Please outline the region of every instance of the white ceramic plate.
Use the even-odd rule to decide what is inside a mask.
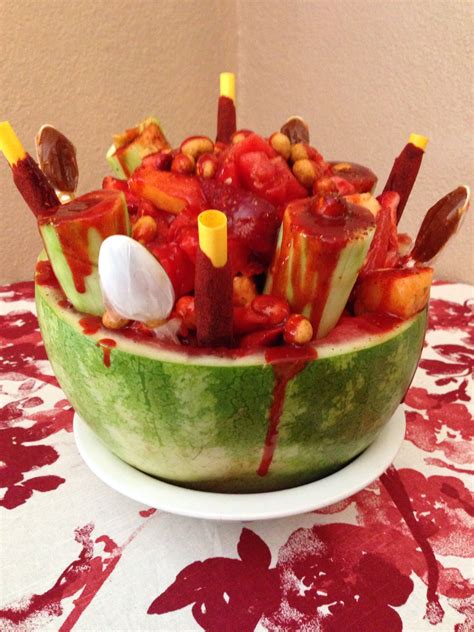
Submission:
[[[228,494],[197,491],[184,488],[160,481],[130,466],[111,453],[97,436],[76,413],[74,420],[74,433],[77,446],[82,457],[93,473],[113,489],[134,500],[170,513],[204,519],[233,521],[244,520],[263,520],[299,514],[321,508],[342,500],[358,492],[376,479],[393,461],[404,438],[405,430],[405,419],[401,406],[382,430],[377,438],[369,448],[343,469],[318,481],[282,491],[247,494]]]

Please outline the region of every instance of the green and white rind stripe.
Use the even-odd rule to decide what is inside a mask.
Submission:
[[[75,409],[113,452],[131,465],[170,482],[199,489],[230,492],[265,491],[299,485],[319,478],[343,466],[366,448],[395,411],[411,380],[421,351],[427,315],[422,312],[385,335],[363,337],[347,344],[331,345],[318,344],[318,357],[288,384],[275,455],[268,474],[262,478],[256,474],[265,440],[274,384],[273,368],[265,364],[261,353],[236,360],[211,356],[190,356],[183,352],[165,351],[129,340],[114,332],[103,330],[93,336],[84,336],[78,323],[80,314],[59,307],[57,293],[44,287],[36,287],[37,310],[44,342],[58,380]],[[111,368],[104,366],[102,350],[96,346],[99,338],[115,338],[118,347],[111,350]]]
[[[342,250],[331,280],[331,286],[318,328],[316,337],[321,338],[327,335],[336,325],[347,303],[350,294],[355,284],[359,272],[362,267],[374,235],[375,229],[373,229],[364,234],[351,239]],[[311,312],[311,305],[308,311],[307,317]]]

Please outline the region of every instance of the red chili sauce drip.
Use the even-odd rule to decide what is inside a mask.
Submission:
[[[317,357],[316,351],[312,346],[302,347],[295,347],[288,346],[265,349],[265,360],[272,365],[275,379],[272,402],[269,413],[269,422],[261,459],[257,474],[262,477],[267,474],[273,459],[278,439],[278,428],[283,410],[287,386],[289,382],[306,367],[308,361],[313,360]]]
[[[374,227],[374,218],[370,211],[341,199],[329,196],[313,198],[296,201],[288,206],[284,214],[282,242],[273,265],[271,294],[284,298],[287,294],[287,287],[291,287],[293,296],[290,302],[293,312],[303,312],[307,305],[311,305],[310,319],[315,331],[317,331],[326,305],[334,274],[341,252],[347,244],[349,240]],[[305,260],[305,269],[299,262]]]
[[[112,339],[108,338],[103,338],[98,341],[97,346],[102,348],[103,354],[103,360],[105,367],[109,368],[111,364],[111,349],[116,347],[117,345],[116,341]]]
[[[82,317],[79,321],[79,324],[83,331],[84,335],[92,335],[98,332],[101,328],[102,322],[100,317],[90,315]]]
[[[58,208],[57,212],[53,216],[39,218],[39,225],[53,224],[60,241],[62,250],[73,276],[75,288],[80,294],[86,291],[85,280],[93,271],[93,267],[98,262],[90,260],[89,245],[89,229],[95,229],[103,239],[114,234],[127,234],[127,222],[123,204],[123,194],[115,190],[101,190],[84,195]]]
[[[50,216],[60,202],[53,188],[37,164],[28,153],[25,158],[20,160],[12,166],[13,180],[18,190],[36,217]]]
[[[221,96],[218,101],[217,132],[216,141],[225,143],[229,143],[232,135],[236,130],[236,111],[234,101],[230,98],[225,96]]]
[[[60,290],[62,291],[52,268],[51,264],[49,260],[44,260],[36,262],[35,275],[35,281],[38,285],[52,288],[56,290]]]

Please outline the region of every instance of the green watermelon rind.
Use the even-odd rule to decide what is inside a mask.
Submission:
[[[60,384],[76,411],[114,453],[132,466],[168,482],[196,489],[225,492],[260,492],[292,487],[318,479],[344,466],[370,445],[398,407],[413,377],[421,352],[426,324],[426,310],[386,333],[336,345],[317,344],[318,358],[310,363],[288,384],[275,453],[268,474],[262,477],[257,474],[267,431],[274,386],[274,370],[259,353],[233,360],[209,355],[191,356],[184,351],[166,351],[149,344],[138,343],[105,329],[92,336],[84,335],[78,322],[82,314],[60,306],[58,292],[37,284],[36,297],[38,317],[47,353]],[[116,339],[117,347],[112,349],[110,368],[105,367],[102,349],[96,345],[104,337]]]

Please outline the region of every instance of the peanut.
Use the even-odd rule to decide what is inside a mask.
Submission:
[[[291,153],[291,143],[289,138],[284,134],[280,132],[276,132],[270,136],[269,141],[274,150],[279,154],[286,160],[290,159]]]
[[[132,238],[141,243],[146,244],[152,241],[156,237],[157,231],[157,224],[156,220],[152,217],[148,215],[144,215],[137,220],[132,229]]]
[[[245,307],[246,305],[250,304],[257,295],[255,284],[252,279],[246,276],[236,276],[233,280],[233,305]]]
[[[312,161],[308,159],[300,159],[293,163],[292,171],[295,176],[300,183],[304,186],[308,188],[312,186],[317,177],[317,173],[316,164]]]
[[[254,312],[265,317],[267,320],[269,325],[278,325],[286,321],[290,313],[290,309],[287,301],[284,299],[270,295],[259,295],[251,302],[251,307]]]
[[[109,329],[115,330],[123,328],[124,326],[128,324],[129,320],[121,317],[114,312],[110,310],[106,310],[102,317],[102,322],[103,326]]]
[[[249,135],[253,133],[252,131],[243,129],[244,130],[238,130],[232,134],[231,139],[231,143],[234,145],[239,143],[249,136]]]
[[[213,141],[209,138],[204,136],[194,136],[188,138],[182,142],[180,147],[180,151],[196,160],[203,154],[208,153],[212,153],[214,150],[214,145]]]
[[[179,298],[175,305],[175,310],[176,314],[182,318],[183,323],[187,329],[191,330],[195,330],[196,328],[195,300],[193,296],[186,295]]]
[[[190,155],[179,152],[173,159],[171,166],[171,171],[178,174],[193,174],[195,170],[195,162],[194,158]]]
[[[196,168],[196,172],[198,176],[206,179],[210,179],[214,177],[217,171],[218,161],[216,155],[207,153],[200,156],[197,162]]]
[[[155,329],[166,323],[166,319],[155,319],[144,322],[145,326],[151,329]]]
[[[289,344],[303,345],[309,343],[313,336],[313,328],[311,322],[303,316],[299,314],[292,314],[285,323],[283,336],[286,343]]]

